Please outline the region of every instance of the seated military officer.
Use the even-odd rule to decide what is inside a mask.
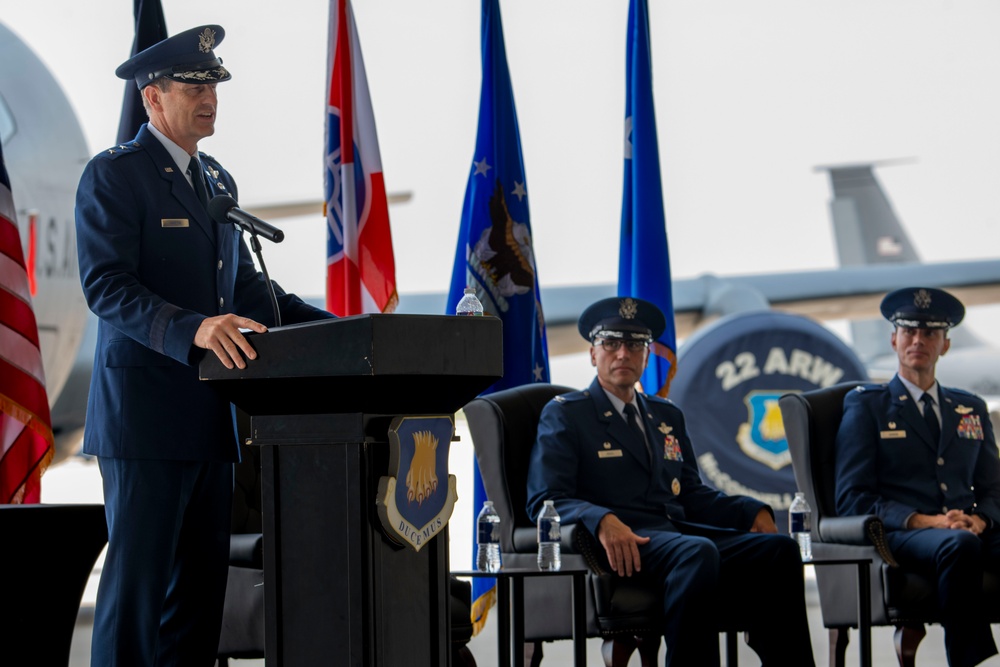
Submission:
[[[730,496],[703,485],[681,411],[669,401],[636,392],[635,386],[648,361],[649,343],[659,337],[665,326],[664,314],[653,304],[639,299],[615,297],[599,301],[584,311],[577,327],[591,344],[590,355],[598,376],[588,389],[555,398],[543,410],[529,468],[527,512],[536,517],[546,499],[552,499],[564,523],[581,523],[602,543],[610,569],[625,578],[641,572],[663,590],[664,623],[662,630],[667,645],[666,666],[719,666],[719,614],[742,619],[750,630],[749,642],[767,667],[782,665],[805,667],[814,664],[805,609],[802,565],[796,542],[777,533],[771,508],[751,498]]]
[[[983,618],[983,570],[1000,566],[1000,532],[994,528],[1000,517],[1000,460],[986,405],[982,399],[964,390],[942,387],[935,379],[936,362],[950,349],[948,330],[962,320],[965,308],[954,296],[936,288],[906,288],[889,293],[882,301],[881,312],[895,327],[889,340],[898,357],[898,372],[888,384],[862,386],[845,396],[843,421],[837,435],[836,483],[837,509],[842,514],[877,514],[885,524],[889,548],[902,567],[920,571],[936,579],[949,665],[973,666],[998,652],[988,624]]]

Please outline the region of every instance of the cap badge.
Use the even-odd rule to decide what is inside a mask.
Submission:
[[[634,319],[637,313],[637,303],[631,298],[625,298],[620,302],[619,315],[624,319],[629,320]]]
[[[199,36],[199,51],[207,54],[215,47],[215,32],[207,27]]]
[[[931,295],[925,289],[921,289],[914,293],[914,305],[919,308],[926,309],[930,307],[931,303]]]

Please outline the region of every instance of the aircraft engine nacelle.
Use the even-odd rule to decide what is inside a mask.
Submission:
[[[772,311],[757,311],[724,317],[694,333],[679,350],[677,371],[668,396],[683,410],[704,482],[727,493],[752,496],[774,508],[779,531],[787,532],[787,511],[796,490],[796,486],[778,400],[785,393],[805,391],[868,377],[865,367],[847,344],[816,321],[801,316]]]

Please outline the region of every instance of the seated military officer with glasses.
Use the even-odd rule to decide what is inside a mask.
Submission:
[[[661,336],[666,324],[663,313],[653,304],[640,299],[618,297],[601,300],[585,310],[577,324],[581,335],[591,343],[590,358],[598,373],[589,389],[557,397],[543,409],[529,467],[527,512],[536,517],[545,500],[553,500],[563,522],[583,524],[602,544],[609,569],[623,577],[641,575],[663,591],[664,620],[662,630],[667,645],[666,666],[719,666],[719,619],[740,619],[741,628],[749,628],[749,645],[761,656],[763,667],[814,665],[804,599],[803,568],[796,543],[787,536],[778,535],[771,508],[752,498],[728,495],[703,485],[681,411],[667,400],[637,392],[635,387],[648,361],[649,343]]]

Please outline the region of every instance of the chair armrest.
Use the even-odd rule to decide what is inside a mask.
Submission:
[[[263,569],[262,550],[262,533],[247,533],[245,534],[231,534],[230,539],[230,554],[229,561],[231,566],[247,568]]]
[[[876,515],[856,515],[852,516],[822,518],[818,527],[819,538],[822,542],[853,545],[872,545],[884,561],[892,567],[899,567],[892,555],[885,538],[884,524]]]

